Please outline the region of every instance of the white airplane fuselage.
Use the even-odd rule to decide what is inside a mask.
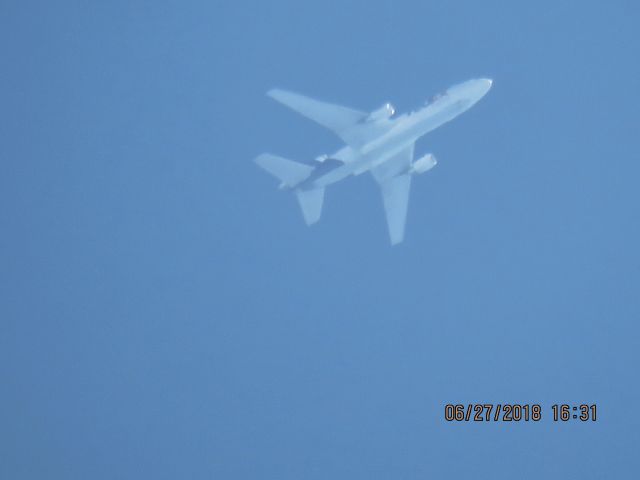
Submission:
[[[426,106],[418,111],[404,115],[392,120],[384,119],[394,123],[387,132],[360,147],[346,146],[327,157],[345,162],[330,171],[322,173],[318,176],[314,175],[305,182],[307,188],[322,188],[339,181],[351,175],[358,175],[382,164],[413,144],[424,135],[456,117],[467,110],[482,98],[491,88],[492,81],[488,79],[475,79],[453,86]]]
[[[326,187],[350,176],[369,172],[380,187],[391,244],[395,245],[403,241],[408,208],[411,179],[414,175],[423,173],[433,168],[438,163],[433,154],[424,155],[418,159],[414,158],[415,142],[424,135],[458,116],[479,101],[491,88],[492,80],[484,78],[471,80],[450,87],[445,93],[435,97],[420,110],[393,118],[394,110],[390,103],[369,113],[364,111],[320,101],[287,90],[273,89],[266,93],[275,100],[334,132],[347,145],[330,155],[322,155],[313,162],[296,162],[267,152],[254,158],[257,165],[280,180],[280,189],[292,191],[296,197],[307,225],[312,225],[320,219]]]

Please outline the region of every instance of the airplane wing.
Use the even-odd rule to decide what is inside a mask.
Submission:
[[[369,115],[368,113],[349,108],[312,99],[299,94],[278,89],[268,90],[267,95],[302,115],[312,120],[334,132],[346,143],[351,146],[359,146],[384,132],[393,126],[393,122],[369,123],[365,121]]]
[[[371,173],[381,188],[389,234],[392,246],[403,241],[408,207],[411,178],[411,174],[407,173],[413,159],[414,145],[412,145],[397,154],[382,164],[372,169]]]

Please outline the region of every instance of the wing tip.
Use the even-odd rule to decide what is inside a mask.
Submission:
[[[292,93],[278,88],[273,88],[266,92],[267,96],[278,101],[282,101],[280,100],[289,93]]]
[[[392,238],[390,243],[392,247],[401,244],[403,242],[403,238],[396,239]]]
[[[253,162],[258,165],[261,166],[270,159],[270,158],[274,156],[268,153],[262,153],[257,156],[253,158]]]

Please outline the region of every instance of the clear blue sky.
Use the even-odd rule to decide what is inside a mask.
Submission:
[[[218,1],[4,2],[0,10],[0,477],[10,479],[468,479],[638,478],[640,435],[638,367],[640,363],[640,164],[638,134],[640,70],[639,7],[637,2],[273,1]],[[402,113],[452,84],[481,75],[495,79],[492,91],[472,110],[418,142],[415,154],[435,153],[439,166],[414,181],[405,243],[390,248],[377,185],[364,175],[329,188],[321,223],[306,228],[295,201],[250,161],[264,150],[305,161],[341,145],[333,135],[264,96],[275,85],[361,109],[373,109],[390,100]],[[442,417],[446,402],[541,403],[546,418],[535,424],[449,424]],[[551,403],[597,403],[600,417],[594,424],[558,424],[549,419]]]

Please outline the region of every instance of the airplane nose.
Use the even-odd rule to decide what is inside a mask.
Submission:
[[[488,78],[484,78],[480,80],[482,95],[486,94],[490,89],[492,86],[493,80]]]

